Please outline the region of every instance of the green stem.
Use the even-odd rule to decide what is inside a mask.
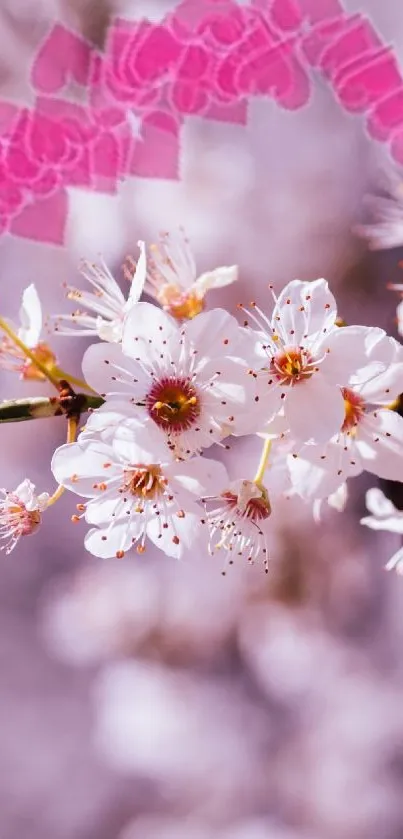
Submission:
[[[0,423],[15,422],[64,415],[65,413],[61,407],[58,397],[29,397],[31,398],[5,401],[0,403]],[[83,398],[81,412],[84,413],[97,408],[103,404],[104,400],[98,396],[92,396],[85,394],[79,394]]]

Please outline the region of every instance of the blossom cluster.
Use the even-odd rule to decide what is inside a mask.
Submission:
[[[105,264],[83,266],[83,275],[92,290],[67,289],[67,297],[79,303],[80,309],[53,317],[53,329],[60,334],[80,334],[96,338],[83,355],[83,388],[98,395],[99,402],[76,437],[82,403],[75,401],[68,375],[58,368],[55,355],[41,337],[42,313],[34,286],[25,290],[19,330],[0,320],[6,334],[0,356],[3,366],[17,368],[23,378],[44,377],[60,384],[60,406],[65,408],[69,429],[67,442],[55,451],[51,467],[59,488],[53,496],[37,495],[27,480],[13,493],[4,492],[0,505],[1,533],[9,552],[20,536],[36,531],[43,512],[66,488],[80,498],[73,521],[86,521],[85,548],[100,558],[121,558],[133,549],[142,555],[150,541],[171,557],[183,558],[193,551],[220,551],[225,566],[239,556],[250,562],[260,560],[268,570],[273,516],[281,503],[297,498],[317,519],[324,501],[342,511],[347,501],[347,481],[365,471],[392,482],[401,480],[403,456],[403,418],[392,408],[403,389],[403,346],[377,326],[341,325],[334,298],[325,279],[289,282],[277,296],[270,285],[262,309],[253,301],[237,307],[238,318],[221,308],[205,309],[205,294],[237,280],[237,266],[223,266],[198,276],[187,237],[182,233],[175,238],[165,234],[149,249],[139,241],[140,258],[126,262],[125,272],[130,281],[127,299]],[[232,445],[232,438],[253,435],[262,440],[262,455],[254,474],[228,474],[219,453]],[[396,517],[395,532],[401,532],[401,515],[381,505],[375,489],[369,497],[372,516],[363,523],[378,528]],[[151,302],[139,300],[145,292]],[[9,349],[15,336],[14,355]]]
[[[256,0],[240,5],[234,0],[204,0],[196,4],[191,0],[182,0],[159,21],[114,19],[109,27],[104,51],[98,51],[80,35],[57,23],[41,45],[30,70],[34,102],[32,108],[8,101],[0,102],[0,231],[59,244],[63,242],[71,186],[108,193],[116,193],[120,180],[129,176],[179,179],[181,132],[185,119],[194,116],[246,126],[249,101],[255,96],[271,98],[282,108],[295,111],[305,105],[310,98],[312,68],[328,82],[342,108],[365,115],[367,132],[376,140],[386,143],[396,161],[403,162],[402,96],[403,80],[394,51],[385,44],[369,19],[361,13],[347,14],[339,0]]]

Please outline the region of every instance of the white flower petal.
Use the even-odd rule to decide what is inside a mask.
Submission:
[[[112,439],[118,426],[133,419],[133,407],[129,401],[120,401],[117,399],[109,400],[91,414],[89,416],[84,427],[79,434],[78,441],[81,445],[86,440],[95,436],[100,438],[105,442]]]
[[[143,292],[147,274],[147,264],[145,243],[142,241],[138,241],[138,246],[140,250],[140,254],[133,277],[130,288],[128,299],[125,305],[125,311],[128,312],[134,304],[138,302]]]
[[[195,504],[191,510],[188,504],[183,519],[174,514],[168,522],[168,527],[164,528],[160,517],[151,519],[147,526],[147,535],[154,544],[168,555],[179,559],[188,558],[195,555],[195,551],[199,554],[200,548],[197,543],[205,536],[207,545],[207,535],[206,530],[201,523],[202,514],[202,510],[199,511]]]
[[[165,436],[152,420],[144,425],[144,421],[122,417],[120,424],[115,427],[112,443],[114,451],[119,458],[132,465],[143,463],[147,464],[172,460],[172,455],[167,446]]]
[[[35,496],[35,485],[30,479],[26,478],[16,487],[15,493],[25,505],[29,504]]]
[[[234,265],[230,266],[223,266],[211,271],[204,273],[197,278],[193,286],[193,289],[202,299],[209,290],[220,288],[230,285],[238,279],[238,266]]]
[[[18,337],[30,348],[36,347],[39,341],[42,328],[42,309],[38,293],[34,284],[30,284],[24,291],[22,297],[22,302],[19,315],[21,325],[18,331]]]
[[[387,498],[380,488],[374,487],[366,492],[366,505],[369,512],[374,516],[378,518],[388,518],[392,516],[398,516],[399,513],[390,499]],[[403,523],[403,511],[399,514]]]
[[[203,366],[200,372],[200,379],[204,382],[213,381],[207,392],[209,399],[214,399],[218,404],[214,406],[214,411],[220,416],[227,413],[231,414],[234,406],[241,408],[251,406],[256,390],[255,379],[248,373],[249,368],[233,359],[223,357],[209,361]]]
[[[36,500],[37,502],[37,509],[41,512],[42,512],[48,507],[48,503],[50,498],[50,496],[48,492],[43,492],[38,495]]]
[[[376,375],[359,389],[359,393],[367,402],[387,405],[392,403],[403,390],[403,363],[391,365],[387,370]]]
[[[370,362],[369,353],[370,348],[368,345],[373,337],[373,328],[360,326],[348,326],[334,329],[321,343],[320,351],[326,353],[320,369],[329,381],[342,387],[355,382],[365,380],[377,372],[383,372],[385,365],[382,357],[376,358],[376,365],[374,369],[367,370]]]
[[[348,499],[348,487],[347,482],[344,482],[338,489],[327,498],[327,503],[331,508],[341,512],[345,509]]]
[[[327,281],[322,279],[309,282],[294,280],[287,284],[280,294],[273,311],[272,323],[275,328],[279,330],[284,337],[288,336],[286,343],[290,345],[298,345],[303,344],[304,335],[308,334],[310,342],[317,339],[324,330],[328,332],[334,326],[337,314],[336,302],[328,287]]]
[[[91,529],[86,535],[84,541],[85,548],[96,557],[103,558],[109,558],[116,557],[116,554],[121,551],[126,552],[133,546],[133,540],[139,538],[139,533],[136,526],[132,522],[118,521],[113,524],[113,527],[97,528]]]
[[[183,325],[183,332],[190,344],[199,350],[200,354],[210,358],[228,356],[233,356],[242,342],[244,336],[236,319],[226,311],[217,307],[207,312],[203,312]]]
[[[372,516],[369,516],[361,518],[360,523],[368,527],[373,530],[380,531],[386,531],[401,534],[403,533],[403,519],[398,520],[396,516],[388,518],[384,518],[378,519]]]
[[[125,355],[134,359],[139,358],[147,364],[157,351],[159,355],[161,344],[177,336],[179,331],[177,324],[166,312],[151,304],[142,302],[133,305],[127,315],[124,322],[122,341],[122,348]]]
[[[284,412],[289,424],[291,434],[295,439],[303,442],[312,441],[319,443],[326,442],[340,430],[344,420],[345,413],[343,397],[339,388],[329,384],[320,372],[316,372],[307,381],[288,388],[284,406]]]
[[[108,480],[114,479],[122,473],[119,464],[111,462],[112,448],[101,441],[84,441],[82,445],[78,443],[66,444],[56,449],[51,462],[51,468],[56,481],[73,492],[83,497],[93,497],[97,492],[94,484]],[[106,468],[105,463],[111,464]]]
[[[119,395],[126,394],[135,399],[141,396],[146,392],[150,381],[138,363],[124,355],[119,344],[94,344],[89,347],[84,354],[82,365],[84,377],[90,386],[98,393]]]
[[[360,474],[363,468],[359,457],[354,448],[345,449],[343,441],[339,442],[332,441],[326,447],[311,445],[302,447],[296,456],[288,456],[288,463],[292,484],[295,490],[303,497],[310,500],[327,498],[339,489],[348,477]]]
[[[402,477],[403,465],[403,418],[393,411],[381,408],[371,414],[366,415],[359,425],[359,435],[357,435],[357,447],[360,453],[365,469],[384,479],[400,481]]]
[[[43,493],[39,496],[36,495],[36,487],[34,483],[27,478],[21,482],[13,493],[21,502],[29,512],[37,510],[42,510],[46,508],[49,497],[48,493]]]
[[[389,571],[394,570],[399,574],[403,574],[403,546],[392,556],[385,566],[385,569]]]
[[[177,485],[190,494],[195,495],[199,497],[217,494],[222,486],[227,484],[229,479],[225,468],[222,463],[203,457],[196,457],[185,462],[174,463],[165,467],[164,472],[165,476],[169,479],[173,487]]]
[[[99,316],[96,319],[96,331],[99,338],[103,341],[113,343],[118,343],[121,341],[123,328],[123,322],[121,318],[118,318],[110,321],[106,320]]]
[[[85,520],[88,524],[97,525],[105,525],[111,522],[115,516],[122,519],[125,518],[122,511],[123,505],[121,496],[118,492],[118,482],[109,493],[103,493],[99,496],[92,499],[87,503],[85,513]],[[119,511],[123,514],[118,515]]]
[[[398,304],[396,312],[397,316],[397,325],[398,333],[403,336],[403,300]],[[403,230],[402,228],[402,232],[403,234]]]

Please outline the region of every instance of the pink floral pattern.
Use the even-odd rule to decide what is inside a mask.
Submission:
[[[105,50],[102,54],[76,33],[57,23],[42,44],[31,69],[31,80],[36,96],[34,108],[22,108],[7,102],[0,103],[0,231],[59,244],[63,243],[69,203],[69,187],[79,187],[113,194],[125,177],[179,179],[181,132],[185,120],[195,116],[242,125],[247,123],[249,101],[254,97],[272,98],[280,108],[296,110],[309,103],[313,72],[323,75],[343,109],[365,116],[367,132],[376,141],[387,143],[394,160],[403,164],[403,77],[393,50],[384,44],[369,19],[361,13],[347,15],[339,0],[250,0],[250,4],[239,6],[235,0],[182,0],[159,24],[144,20],[132,21],[116,18],[109,29]]]

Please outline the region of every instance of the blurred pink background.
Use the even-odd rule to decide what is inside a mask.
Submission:
[[[0,836],[5,839],[341,839],[400,839],[403,834],[403,721],[401,702],[403,683],[403,591],[401,578],[384,573],[383,566],[397,545],[395,536],[372,534],[359,525],[367,479],[352,483],[348,511],[342,518],[330,513],[316,530],[294,506],[292,521],[284,518],[268,580],[260,568],[236,567],[223,579],[219,558],[196,557],[181,565],[150,550],[144,556],[101,562],[82,550],[83,527],[70,524],[75,501],[66,495],[47,515],[42,530],[0,561]],[[387,158],[383,148],[368,140],[361,118],[341,111],[326,83],[316,79],[310,104],[298,112],[281,111],[272,100],[253,99],[246,128],[195,118],[187,120],[182,137],[180,181],[128,178],[115,197],[71,188],[66,247],[56,247],[6,235],[0,239],[1,314],[16,317],[22,288],[35,281],[48,313],[63,310],[62,282],[77,283],[79,258],[102,255],[120,277],[122,263],[141,237],[152,242],[160,230],[186,225],[201,272],[218,264],[239,263],[241,283],[220,292],[210,302],[236,312],[237,301],[268,303],[267,283],[280,287],[291,278],[328,278],[346,321],[382,326],[393,333],[396,301],[385,283],[399,277],[403,248],[371,255],[350,231],[362,218],[362,201]],[[29,103],[28,68],[52,20],[62,21],[102,46],[111,15],[158,20],[175,2],[147,0],[2,0],[0,12],[1,97]],[[13,487],[27,474],[42,490],[52,491],[50,457],[64,435],[58,419],[1,426],[1,486]],[[385,41],[403,58],[403,7],[374,0],[349,0],[344,7],[368,14]],[[85,339],[54,339],[62,366],[78,373]],[[251,440],[236,443],[228,459],[239,470],[258,457],[259,443]],[[5,372],[0,381],[2,399],[22,395],[22,384]],[[25,385],[25,392],[44,394],[47,386]]]

